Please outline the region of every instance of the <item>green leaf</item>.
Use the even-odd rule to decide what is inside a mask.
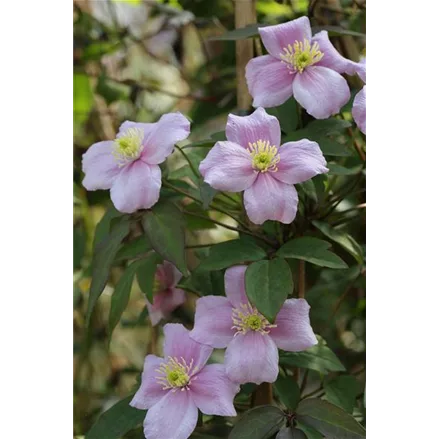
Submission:
[[[277,252],[277,256],[287,258],[300,259],[320,266],[338,269],[348,268],[345,262],[335,254],[326,250],[332,245],[326,241],[311,237],[300,237],[289,241],[280,248]]]
[[[194,290],[200,292],[204,295],[225,295],[224,282],[224,273],[221,271],[207,271],[199,270],[198,267],[192,271],[190,276],[185,284],[189,287],[193,287]]]
[[[231,432],[228,439],[268,439],[277,432],[281,428],[285,421],[285,415],[279,408],[272,406],[260,406],[248,411],[240,418]]]
[[[333,404],[343,409],[349,413],[352,413],[355,406],[356,398],[360,391],[360,385],[356,378],[350,375],[342,375],[331,379],[325,379],[323,384],[325,391],[327,400]]]
[[[123,435],[136,427],[142,423],[146,415],[146,411],[133,408],[129,404],[134,395],[131,395],[117,403],[101,415],[86,435],[84,439],[120,439]]]
[[[281,402],[289,409],[294,412],[300,400],[300,390],[297,384],[293,377],[289,376],[283,376],[279,375],[274,385],[274,389]]]
[[[333,405],[326,401],[315,398],[310,399],[306,399],[300,402],[297,409],[297,420],[302,423],[310,426],[316,429],[328,439],[357,439],[365,437],[365,430],[352,416],[344,411],[340,408]]]
[[[322,26],[313,26],[312,28],[313,34],[314,34],[323,30],[324,30],[328,31],[328,35],[331,36],[340,36],[347,35],[365,38],[367,36],[363,33],[362,33],[342,28],[342,27],[339,26],[326,25]]]
[[[249,300],[258,310],[262,314],[272,323],[289,294],[293,292],[294,286],[291,271],[287,262],[283,259],[278,258],[271,260],[266,260],[253,263],[247,268],[245,275],[245,284],[247,295]]]
[[[294,98],[290,98],[283,104],[277,107],[266,109],[267,113],[272,115],[278,118],[281,127],[283,132],[288,133],[294,132],[297,128],[299,120],[298,116],[299,114],[296,102]]]
[[[304,424],[298,423],[297,423],[296,427],[305,433],[307,439],[323,439],[323,436],[317,431],[313,428]]]
[[[115,206],[110,206],[105,213],[97,225],[95,230],[93,242],[93,254],[97,251],[98,246],[107,238],[110,232],[110,227],[113,219],[122,217],[124,215],[113,207]]]
[[[347,176],[359,174],[363,168],[363,166],[362,165],[358,165],[352,168],[347,168],[343,166],[339,165],[335,163],[328,163],[327,166],[329,170],[328,174],[333,175]]]
[[[128,235],[130,228],[128,217],[123,217],[106,238],[96,246],[96,250],[93,255],[92,262],[92,279],[90,289],[86,319],[88,325],[93,309],[107,282],[109,275],[111,266],[115,257],[121,246],[122,240]]]
[[[211,137],[215,142],[218,141],[222,141],[226,140],[226,136],[225,131],[219,131],[221,132],[216,132],[212,134],[211,133]]]
[[[146,211],[142,218],[142,224],[145,232],[154,250],[166,260],[172,263],[181,271],[184,276],[188,276],[185,253],[185,241],[184,218],[180,210],[173,203],[159,202],[150,210]]]
[[[119,262],[128,259],[133,259],[138,257],[143,254],[147,253],[152,250],[152,247],[144,236],[140,236],[123,245],[116,255],[114,262]]]
[[[364,264],[364,255],[363,250],[360,245],[356,242],[354,238],[346,232],[341,231],[332,227],[328,224],[324,222],[318,221],[312,221],[312,224],[318,229],[326,236],[330,239],[337,243],[341,246],[355,258],[359,264]]]
[[[244,239],[237,239],[217,244],[211,247],[208,257],[202,261],[198,267],[198,270],[210,271],[211,270],[219,270],[241,263],[248,261],[259,261],[267,256],[264,250],[252,241],[242,240]]]
[[[87,120],[90,112],[93,106],[93,94],[89,78],[85,73],[74,73],[73,84],[73,89],[74,93],[73,100],[73,104],[74,120],[76,131]]]
[[[309,123],[306,127],[307,130],[317,136],[327,136],[337,134],[352,126],[352,123],[346,120],[334,118],[329,118],[327,119],[319,120],[315,120]]]
[[[252,24],[245,27],[228,31],[221,35],[217,36],[210,37],[209,40],[214,41],[221,40],[234,41],[238,40],[245,39],[259,35],[258,28],[265,25],[257,24]]]
[[[301,439],[306,439],[306,437],[303,438],[299,436],[293,436],[293,431],[292,427],[282,427],[276,436],[276,438],[274,439],[296,439],[294,438]]]
[[[130,94],[130,87],[126,85],[115,82],[110,79],[104,75],[100,75],[98,80],[95,91],[104,98],[108,105],[119,100],[129,99],[128,98]]]
[[[204,210],[208,209],[211,202],[218,191],[210,186],[210,185],[203,181],[200,181],[200,196],[203,203],[202,205]]]
[[[310,179],[298,185],[303,191],[307,197],[316,202],[318,201],[318,197],[317,195],[316,188],[312,179]]]
[[[141,260],[139,266],[137,267],[136,274],[137,280],[140,288],[150,303],[153,303],[153,299],[154,281],[157,268],[157,264],[160,263],[161,258],[155,253],[154,253]]]
[[[142,261],[138,260],[130,264],[124,272],[115,288],[111,298],[111,306],[109,316],[109,333],[111,334],[118,323],[129,301],[132,285],[136,271]]]
[[[304,351],[298,352],[280,352],[280,364],[314,370],[323,374],[327,374],[330,372],[345,371],[346,369],[331,349],[325,345],[322,344],[318,344]]]

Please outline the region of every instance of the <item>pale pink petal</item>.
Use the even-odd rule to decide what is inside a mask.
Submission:
[[[318,42],[320,51],[324,54],[323,58],[317,63],[315,65],[329,68],[339,73],[346,73],[350,75],[354,75],[357,70],[357,63],[345,58],[338,52],[329,39],[327,31],[323,30],[315,35],[312,39],[312,44],[315,42]]]
[[[240,387],[229,379],[225,372],[225,368],[223,364],[212,364],[206,366],[201,372],[196,375],[195,379],[191,380],[190,388],[190,392],[193,400],[202,413],[209,415],[226,416],[236,416],[236,411],[233,403],[235,395],[239,392]]]
[[[126,121],[122,123],[116,136],[116,138],[119,138],[125,135],[126,131],[131,128],[133,128],[140,129],[144,134],[143,140],[144,140],[149,136],[151,132],[153,132],[156,124],[154,123],[142,123],[130,121]]]
[[[326,161],[321,151],[319,146],[316,142],[305,139],[291,142],[283,144],[279,150],[280,159],[277,172],[272,173],[273,177],[287,184],[295,184],[303,182],[310,179],[319,174],[328,172],[328,168],[326,168]]]
[[[225,365],[227,375],[231,380],[241,384],[249,382],[259,384],[263,382],[273,382],[277,379],[278,373],[278,350],[274,342],[269,335],[264,335],[255,331],[251,331],[244,335],[239,334],[235,337],[226,349],[224,365]]]
[[[305,350],[317,344],[317,340],[310,324],[309,313],[310,306],[305,299],[287,299],[276,318],[275,323],[278,327],[272,328],[269,335],[280,349],[293,352]]]
[[[311,115],[317,119],[324,119],[338,113],[343,105],[344,105],[350,100],[350,92],[349,87],[346,81],[340,74],[333,70],[325,67],[315,66],[309,66],[300,74],[296,74],[293,83],[293,90],[294,96],[298,103]]]
[[[264,108],[259,107],[250,116],[238,116],[231,114],[229,114],[226,126],[226,135],[228,140],[245,148],[248,148],[251,143],[257,142],[257,140],[269,140],[270,144],[278,146],[280,145],[281,132],[279,122],[277,118],[268,114]]]
[[[303,41],[304,39],[311,40],[311,26],[308,17],[304,16],[297,19],[281,24],[259,28],[260,35],[265,47],[270,54],[271,55],[280,59],[280,55],[284,53],[283,49],[288,47],[289,44],[293,46],[295,41]]]
[[[199,343],[206,344],[215,348],[225,348],[232,339],[235,331],[231,329],[233,325],[232,316],[233,307],[226,297],[216,296],[208,296],[197,299],[196,306],[194,327],[189,336]]]
[[[85,177],[82,183],[85,188],[90,191],[101,189],[110,189],[117,176],[121,170],[116,161],[112,153],[113,151],[113,141],[103,141],[94,144],[88,148],[82,157],[82,169],[85,175]]]
[[[352,114],[355,121],[360,130],[366,135],[366,84],[361,91],[355,96],[353,103]]]
[[[188,119],[180,113],[176,112],[163,115],[155,125],[148,137],[144,139],[144,148],[141,156],[142,160],[149,164],[160,164],[172,153],[175,143],[187,138],[190,133],[190,123]]]
[[[239,265],[228,268],[225,272],[225,289],[226,295],[231,304],[236,308],[240,307],[241,304],[247,304],[248,300],[246,295],[245,284],[245,273],[247,269],[247,265]]]
[[[170,391],[156,404],[148,410],[144,423],[144,434],[147,439],[188,439],[196,426],[198,418],[198,410],[190,394],[190,391],[177,389],[176,391]]]
[[[280,105],[287,101],[292,95],[292,84],[295,73],[291,72],[285,64],[270,55],[265,55],[251,59],[246,66],[246,78],[247,84],[250,94],[253,98],[253,107],[264,107],[268,108]]]
[[[182,273],[171,263],[165,260],[163,264],[158,265],[157,270],[157,275],[164,285],[166,289],[167,288],[175,286],[182,278]]]
[[[256,224],[262,224],[268,220],[273,220],[288,224],[292,222],[296,215],[298,203],[298,197],[297,192],[294,186],[288,185],[274,178],[268,171],[267,173],[260,173],[255,183],[248,189],[244,193],[244,202],[245,208],[250,220]]]
[[[147,209],[153,206],[159,199],[161,184],[161,172],[158,165],[148,165],[141,160],[137,160],[124,166],[112,186],[110,194],[113,202],[117,210],[126,213],[132,213],[140,209]]]
[[[257,176],[252,167],[252,159],[248,150],[235,143],[228,141],[220,141],[215,144],[206,157],[200,164],[199,169],[204,181],[217,190],[222,190],[232,192],[240,192],[251,186]]]
[[[366,58],[362,58],[356,66],[356,72],[362,80],[364,82],[366,82]]]
[[[166,324],[164,327],[164,333],[165,337],[163,350],[165,357],[172,357],[183,358],[189,365],[193,359],[193,366],[201,370],[206,363],[212,352],[213,348],[209,346],[201,344],[191,339],[189,335],[190,331],[185,328],[182,324]]]
[[[165,316],[169,315],[173,311],[184,303],[186,299],[186,294],[184,290],[177,288],[172,287],[166,291],[163,301],[162,306],[162,310]]]
[[[144,362],[144,367],[141,379],[141,385],[130,403],[131,406],[142,410],[148,409],[158,402],[162,398],[166,395],[167,391],[163,390],[162,385],[158,384],[156,377],[158,375],[156,371],[165,360],[154,355],[147,355]]]
[[[148,310],[148,315],[150,319],[152,326],[156,326],[161,320],[165,318],[165,316],[162,311],[159,304],[158,303],[159,294],[154,295],[154,302],[153,306],[149,301],[146,301],[146,305]],[[160,299],[161,303],[162,299]]]

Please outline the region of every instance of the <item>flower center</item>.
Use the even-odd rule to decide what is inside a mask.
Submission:
[[[319,49],[319,45],[315,41],[311,47],[309,40],[305,39],[303,42],[295,41],[293,47],[290,43],[287,47],[283,48],[284,53],[280,53],[280,57],[291,71],[291,73],[296,72],[302,73],[305,68],[318,62],[323,58],[324,54]]]
[[[270,328],[276,327],[278,325],[270,324],[264,316],[259,313],[257,309],[253,307],[249,304],[241,304],[239,308],[233,308],[232,315],[232,320],[234,324],[231,329],[236,329],[235,337],[238,334],[245,334],[250,331],[258,332],[264,335],[269,333]]]
[[[193,358],[188,366],[184,358],[180,357],[180,361],[177,357],[168,357],[168,361],[161,364],[159,368],[155,370],[160,374],[156,378],[157,383],[162,386],[162,390],[173,389],[174,392],[178,389],[187,390],[191,381],[197,378],[192,376],[197,372],[198,368],[193,366]]]
[[[249,142],[248,149],[252,157],[252,166],[256,171],[264,173],[268,171],[275,172],[278,170],[277,165],[280,161],[280,157],[276,146],[270,144],[268,140],[264,141],[260,139],[256,142],[252,143]]]
[[[131,161],[138,158],[143,148],[142,142],[144,135],[143,131],[137,128],[130,128],[126,130],[123,136],[119,137],[114,141],[114,145],[113,154],[120,167]]]

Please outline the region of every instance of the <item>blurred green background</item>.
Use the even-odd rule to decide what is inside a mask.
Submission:
[[[86,192],[82,185],[81,156],[90,145],[98,141],[114,138],[120,124],[126,120],[153,122],[166,112],[181,111],[192,120],[191,142],[206,139],[213,133],[223,130],[228,113],[236,110],[235,41],[215,39],[234,28],[234,3],[230,0],[171,0],[167,1],[117,0],[74,0],[74,306],[74,435],[79,438],[85,434],[101,412],[135,389],[145,355],[151,346],[151,330],[144,312],[145,304],[144,297],[135,283],[129,305],[109,344],[107,323],[112,287],[122,272],[121,268],[114,269],[108,284],[98,303],[90,328],[86,332],[84,319],[90,280],[90,266],[95,228],[109,205],[108,191]],[[346,276],[330,270],[309,270],[307,298],[312,306],[312,320],[315,331],[324,337],[345,365],[360,375],[364,366],[365,334],[365,291],[364,276],[360,275],[358,265]],[[355,32],[365,33],[365,3],[360,0],[333,0],[317,1],[297,0],[258,0],[256,4],[258,24],[275,24],[309,14],[313,26],[333,26],[352,31],[354,36],[346,35],[333,39],[335,46],[347,57],[357,61],[364,52],[365,40],[356,36]],[[188,223],[188,242],[193,245],[227,240],[234,237],[236,233],[197,222],[193,227],[206,227],[193,233]],[[164,173],[173,173],[173,178],[184,178],[188,170],[181,157],[174,154],[168,161]],[[350,231],[360,243],[364,244],[364,216],[358,216],[349,225]],[[196,296],[188,296],[189,300],[176,314],[177,319],[190,322]],[[351,78],[353,91],[361,87],[357,78]],[[196,261],[196,252],[188,251],[189,264]],[[347,301],[337,302],[344,291],[350,295]],[[199,161],[204,151],[195,151],[192,158]],[[337,313],[336,324],[331,323],[332,313]],[[262,48],[256,39],[256,51]],[[223,216],[222,222],[234,222]]]

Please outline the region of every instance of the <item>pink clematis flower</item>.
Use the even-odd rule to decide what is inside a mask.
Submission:
[[[310,179],[318,174],[327,172],[326,162],[317,143],[305,139],[281,145],[281,134],[279,122],[274,116],[269,116],[263,108],[258,108],[252,115],[240,117],[229,114],[226,129],[227,141],[217,142],[200,165],[199,169],[205,181],[215,189],[233,192],[244,191],[244,205],[250,220],[257,225],[267,220],[276,220],[286,224],[292,222],[297,214],[298,194],[293,185]]]
[[[197,343],[189,337],[189,331],[180,324],[166,324],[164,328],[165,339],[164,344],[164,359],[153,355],[146,356],[141,384],[130,405],[139,409],[148,409],[144,424],[144,434],[147,439],[187,439],[196,427],[199,408],[203,414],[223,416],[236,416],[233,400],[239,390],[239,386],[228,379],[223,364],[205,365],[213,350],[211,347]]]
[[[225,281],[226,297],[214,296],[208,296],[197,299],[194,329],[189,333],[193,340],[218,348],[226,348],[224,365],[229,378],[238,383],[252,382],[258,384],[265,382],[274,382],[278,375],[278,348],[291,352],[302,351],[318,343],[310,325],[309,314],[310,305],[303,299],[287,299],[277,316],[274,324],[269,323],[248,300],[245,290],[245,276],[246,266],[235,266],[226,270]]]
[[[85,176],[83,184],[87,190],[110,189],[111,198],[117,210],[126,213],[132,213],[137,210],[150,208],[158,201],[161,185],[161,171],[159,165],[172,153],[175,143],[188,137],[190,130],[190,123],[182,114],[177,112],[163,115],[157,123],[138,123],[127,121],[122,124],[115,140],[111,141],[103,141],[92,145],[83,156],[82,165]]]
[[[154,286],[154,299],[152,305],[147,299],[146,304],[151,322],[153,326],[157,325],[160,321],[162,319],[166,318],[172,311],[185,302],[186,298],[185,292],[181,289],[175,287],[183,275],[174,265],[167,261],[164,261],[163,265],[158,265],[155,277]]]
[[[355,74],[355,63],[341,56],[330,42],[327,31],[322,31],[312,36],[310,23],[308,17],[302,17],[283,24],[259,28],[259,32],[263,42],[269,54],[252,59],[246,66],[246,77],[249,90],[254,99],[253,106],[273,107],[280,105],[293,95],[296,100],[309,114],[318,119],[324,119],[339,112],[342,106],[348,102],[350,97],[349,85],[339,73]]]
[[[361,91],[355,96],[353,104],[352,113],[353,117],[359,128],[366,135],[366,85],[364,85]],[[366,82],[366,60],[364,57],[358,64],[357,73],[364,82]]]

